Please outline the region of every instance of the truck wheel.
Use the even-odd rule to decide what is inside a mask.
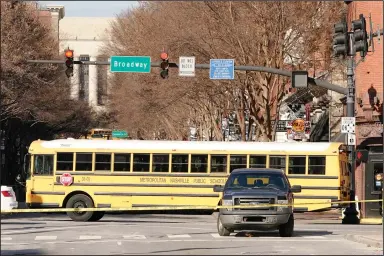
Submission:
[[[104,216],[105,212],[93,212],[93,214],[90,220],[88,221],[97,221],[99,220]]]
[[[69,199],[66,205],[66,208],[93,208],[94,206],[92,200],[87,196],[83,194],[76,194]],[[78,212],[67,212],[67,214],[71,219],[75,221],[79,221],[83,222],[88,221],[93,217],[94,212],[90,211],[80,211]]]
[[[291,237],[293,235],[294,227],[294,216],[292,215],[290,215],[288,222],[280,226],[279,227],[279,233],[281,237]]]
[[[218,232],[220,236],[229,236],[231,232],[231,231],[223,226],[220,220],[220,216],[218,216],[217,221],[217,226]]]

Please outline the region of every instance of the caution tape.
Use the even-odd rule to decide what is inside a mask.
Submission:
[[[332,201],[322,202],[305,203],[283,204],[269,204],[247,205],[236,205],[206,206],[202,205],[198,206],[161,206],[139,207],[131,207],[109,208],[58,208],[42,209],[38,208],[34,209],[21,209],[1,210],[1,213],[33,213],[56,212],[74,212],[97,211],[106,211],[104,212],[113,211],[143,211],[166,210],[205,210],[228,209],[235,209],[239,208],[244,209],[253,209],[269,207],[293,207],[301,205],[324,205],[345,204],[363,202],[381,202],[384,200],[377,199],[372,200],[345,201],[338,201],[330,202]]]

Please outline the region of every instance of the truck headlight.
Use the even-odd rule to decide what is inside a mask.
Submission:
[[[283,206],[278,206],[277,209],[278,212],[282,212],[283,210],[283,208],[287,207],[286,205],[288,204],[288,200],[278,200],[277,203],[279,205],[285,205]]]
[[[225,206],[233,206],[233,201],[231,200],[222,200],[222,205]],[[232,211],[233,208],[227,208],[228,211]]]

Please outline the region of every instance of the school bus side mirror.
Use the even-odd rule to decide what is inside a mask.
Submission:
[[[213,187],[213,191],[216,192],[223,192],[223,190],[224,190],[222,185],[214,185]]]

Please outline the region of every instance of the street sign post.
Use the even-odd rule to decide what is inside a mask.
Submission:
[[[151,67],[151,57],[147,56],[111,56],[110,61],[110,72],[120,72],[141,73],[150,73]]]
[[[192,77],[196,76],[195,75],[195,57],[179,57],[179,76]]]
[[[342,117],[341,124],[341,133],[355,133],[355,117]]]
[[[224,79],[229,80],[233,80],[234,78],[234,59],[211,59],[210,62],[210,79],[215,80]]]

